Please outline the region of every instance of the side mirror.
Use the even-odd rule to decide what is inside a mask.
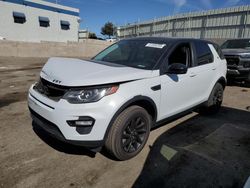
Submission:
[[[167,71],[166,72],[166,73],[171,74],[186,74],[187,72],[187,66],[183,64],[179,63],[174,63],[169,66]]]

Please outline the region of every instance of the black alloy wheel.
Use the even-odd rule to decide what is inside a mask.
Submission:
[[[151,117],[145,109],[136,105],[134,105],[129,107],[119,114],[116,118],[109,132],[108,137],[105,144],[106,149],[116,158],[119,160],[127,160],[135,156],[142,150],[146,143],[149,136],[152,121]]]
[[[137,116],[135,117],[129,121],[128,122],[125,126],[122,135],[122,146],[124,150],[125,151],[129,153],[137,151],[144,141],[146,137],[147,128],[146,121],[142,116]]]

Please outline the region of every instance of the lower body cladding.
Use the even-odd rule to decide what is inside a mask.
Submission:
[[[57,139],[67,143],[84,146],[91,149],[100,148],[104,143],[104,138],[107,128],[112,117],[111,115],[114,108],[114,102],[110,105],[106,103],[108,97],[96,103],[80,104],[70,104],[65,100],[61,100],[56,102],[42,95],[36,91],[31,87],[29,91],[28,102],[29,107],[33,121],[33,126],[37,127],[41,129]],[[100,110],[100,106],[104,108]]]

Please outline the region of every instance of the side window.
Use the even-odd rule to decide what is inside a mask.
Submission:
[[[206,64],[214,62],[213,61],[213,55],[207,43],[203,41],[195,41],[194,44],[196,52],[197,60],[197,66]]]
[[[170,55],[168,59],[168,65],[170,65],[174,63],[180,63],[186,65],[188,67],[190,67],[192,65],[191,60],[191,49],[189,43],[184,43],[179,45],[178,45]]]
[[[213,43],[212,45],[213,45],[218,54],[221,59],[225,59],[225,58],[222,52],[220,47],[219,46],[219,45]]]
[[[23,24],[26,22],[26,18],[24,13],[18,12],[13,12],[14,23]]]

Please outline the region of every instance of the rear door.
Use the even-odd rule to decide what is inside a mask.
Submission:
[[[195,56],[194,66],[190,69],[190,73],[193,78],[194,78],[192,82],[193,82],[196,92],[196,99],[195,103],[197,104],[203,102],[207,100],[213,86],[216,75],[218,64],[217,66],[218,62],[215,59],[211,50],[211,48],[214,48],[212,44],[208,44],[208,43],[204,41],[197,40],[195,41],[194,41],[192,45],[193,45]]]

